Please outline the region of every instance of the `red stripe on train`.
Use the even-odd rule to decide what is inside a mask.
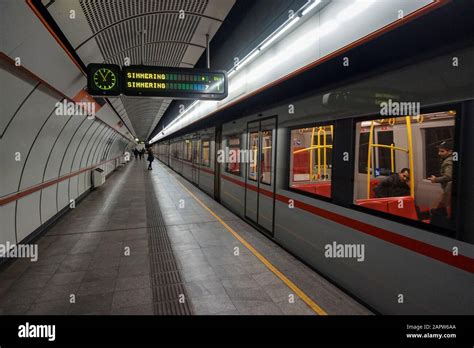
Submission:
[[[474,273],[474,259],[463,255],[454,256],[450,251],[401,235],[333,212],[293,199],[295,207],[313,214],[335,222],[396,245],[437,260],[468,272]],[[247,186],[250,190],[261,193],[269,197],[273,197],[273,192],[263,189],[247,183]],[[225,175],[221,175],[222,178],[230,182],[245,188],[246,183],[232,178]],[[279,194],[275,194],[275,199],[287,204],[290,198]]]

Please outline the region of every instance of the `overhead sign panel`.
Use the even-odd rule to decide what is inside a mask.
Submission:
[[[93,96],[116,96],[120,95],[122,90],[121,81],[121,69],[118,65],[106,64],[89,64],[87,68],[87,83],[88,93]]]
[[[217,71],[194,69],[147,66],[129,66],[122,69],[122,94],[129,96],[156,97],[162,97],[178,99],[211,100],[221,100],[226,98],[228,94],[228,84],[226,72],[221,70]]]

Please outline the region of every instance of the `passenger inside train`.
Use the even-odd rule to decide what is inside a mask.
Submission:
[[[354,177],[354,203],[358,206],[407,219],[419,221],[444,227],[449,226],[448,220],[452,220],[452,189],[453,147],[451,139],[453,139],[457,113],[453,109],[420,115],[374,119],[356,123],[356,163]],[[300,128],[291,130],[291,169],[290,188],[323,197],[331,198],[332,151],[334,134],[334,127],[330,125],[317,125],[313,127]],[[439,164],[439,157],[443,162]]]
[[[410,188],[408,185],[410,172],[408,168],[404,168],[398,173],[394,173],[387,177],[378,184],[374,189],[375,194],[376,198],[397,197],[406,196],[410,196]]]
[[[355,204],[362,207],[405,218],[444,227],[450,225],[447,221],[452,219],[451,197],[452,193],[451,184],[453,162],[452,158],[452,149],[445,149],[451,146],[445,139],[453,139],[456,120],[456,111],[450,110],[414,116],[410,116],[364,121],[357,123],[359,131],[357,142],[358,152],[357,164],[354,175],[355,180],[354,197]],[[388,181],[392,181],[398,168],[402,168],[398,176],[401,185],[405,188],[389,194],[383,190]],[[442,221],[439,217],[443,210],[447,211],[444,215],[446,221]],[[440,170],[439,156],[445,161]],[[442,183],[435,186],[431,183]],[[439,148],[441,141],[444,145]],[[444,175],[440,174],[442,169]]]

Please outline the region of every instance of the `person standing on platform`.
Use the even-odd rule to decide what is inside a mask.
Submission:
[[[149,163],[148,170],[152,170],[152,163],[154,160],[154,156],[151,146],[148,150],[147,160]]]

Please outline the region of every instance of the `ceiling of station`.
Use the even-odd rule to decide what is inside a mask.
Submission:
[[[74,1],[57,1],[48,6],[48,10],[85,65],[92,63],[112,63],[122,66],[128,60],[131,65],[139,64],[172,67],[193,67],[205,51],[206,35],[214,36],[234,4],[236,0],[118,0],[114,1],[92,0],[76,0]],[[172,99],[137,98],[121,96],[120,98],[110,98],[111,103],[127,125],[139,139],[147,139],[167,109]],[[71,20],[71,11],[75,12]],[[145,30],[145,36],[139,33]]]

